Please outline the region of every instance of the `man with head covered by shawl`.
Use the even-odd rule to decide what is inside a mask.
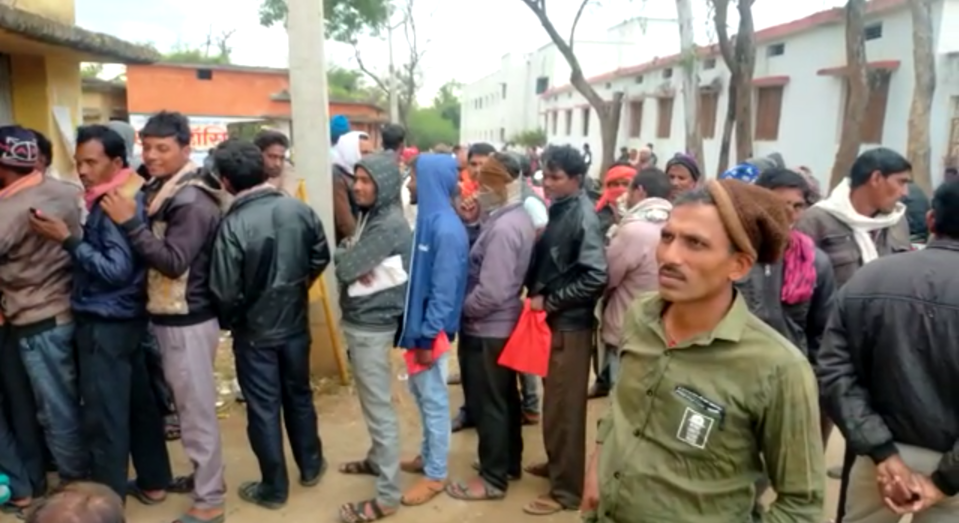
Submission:
[[[344,239],[349,237],[355,232],[356,222],[356,215],[359,211],[352,190],[355,166],[362,158],[373,150],[373,144],[366,133],[355,131],[351,131],[341,135],[332,150],[334,202],[334,220],[336,239],[337,244]]]
[[[474,419],[479,437],[479,477],[470,481],[450,484],[445,491],[452,497],[463,500],[501,499],[505,497],[509,479],[519,477],[522,472],[522,417],[516,372],[497,363],[523,308],[521,297],[525,276],[530,263],[536,232],[532,219],[524,207],[520,166],[513,154],[496,152],[480,168],[478,202],[486,216],[481,225],[479,234],[470,251],[467,287],[459,345],[464,388],[469,387],[466,396],[473,402],[469,410]]]
[[[607,172],[603,182],[603,191],[596,205],[595,209],[600,221],[602,230],[605,235],[609,228],[619,220],[619,213],[617,205],[619,199],[627,190],[636,172],[635,168],[626,164],[616,164]]]
[[[673,189],[670,199],[674,199],[683,193],[692,189],[698,185],[702,177],[700,169],[697,162],[692,156],[680,153],[678,153],[666,163],[665,171],[668,176]]]
[[[713,181],[679,196],[662,231],[657,253],[659,291],[640,297],[628,311],[623,324],[620,371],[611,406],[598,428],[595,451],[588,469],[583,507],[586,521],[609,523],[654,523],[673,522],[722,523],[753,520],[755,480],[768,471],[777,496],[761,519],[768,522],[817,523],[823,520],[825,472],[819,428],[818,393],[814,373],[800,350],[749,312],[744,299],[735,291],[734,282],[744,277],[755,263],[773,263],[781,257],[789,235],[789,222],[782,205],[769,190],[733,180]]]

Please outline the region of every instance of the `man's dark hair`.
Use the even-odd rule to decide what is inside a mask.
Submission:
[[[403,126],[395,123],[390,123],[383,126],[381,133],[383,148],[387,150],[397,151],[403,146],[406,136],[406,131]]]
[[[571,177],[577,176],[581,177],[586,174],[587,166],[582,153],[570,145],[564,145],[562,146],[551,146],[544,152],[546,169],[552,171],[561,170]]]
[[[651,143],[647,143],[646,146],[651,152],[653,151],[654,147],[655,146]]]
[[[78,128],[76,141],[77,145],[81,145],[91,141],[95,140],[100,142],[107,157],[112,160],[118,158],[122,160],[123,167],[128,167],[126,145],[125,140],[114,130],[104,125],[95,124],[91,125],[82,126]]]
[[[149,118],[140,132],[141,138],[168,138],[173,137],[182,148],[190,145],[191,139],[191,132],[188,118],[179,112],[162,111]]]
[[[42,499],[35,504],[33,509],[29,512],[25,523],[126,523],[123,503],[117,494],[104,485],[87,482],[76,482],[65,486],[48,497]]]
[[[863,152],[858,156],[851,167],[849,176],[851,189],[866,184],[874,172],[879,171],[885,177],[904,172],[911,172],[912,166],[906,158],[894,150],[884,147],[880,147]]]
[[[454,153],[458,154],[462,149],[462,145],[458,144],[457,144],[453,146],[452,151]]]
[[[470,145],[468,152],[468,160],[476,156],[489,156],[496,152],[495,146],[485,142],[480,142]]]
[[[281,146],[285,149],[289,149],[290,145],[290,142],[287,136],[278,131],[272,130],[261,130],[254,138],[253,142],[261,151],[265,151],[268,148],[277,145]]]
[[[518,179],[521,174],[521,166],[519,160],[518,155],[514,153],[504,152],[495,152],[491,157],[502,164],[513,180]]]
[[[955,240],[959,240],[959,180],[952,180],[942,183],[936,190],[932,199],[933,222],[934,231],[935,235]]]
[[[634,177],[630,185],[630,189],[636,189],[642,187],[648,197],[662,198],[665,199],[669,197],[672,188],[671,187],[668,175],[660,169],[651,167],[640,170]]]
[[[217,146],[213,154],[214,169],[219,176],[229,182],[232,189],[237,192],[252,188],[263,183],[268,179],[264,166],[262,153],[258,147],[251,143],[240,139],[228,139]]]
[[[34,134],[36,141],[39,153],[44,157],[45,161],[44,160],[45,167],[49,168],[52,164],[54,156],[52,143],[48,137],[41,132],[35,129],[29,129]]]
[[[760,174],[754,182],[757,186],[772,190],[781,189],[797,189],[801,191],[805,200],[809,201],[811,197],[811,188],[805,177],[798,173],[788,169],[776,167],[765,171]]]
[[[520,175],[524,177],[529,177],[533,175],[532,168],[532,162],[530,157],[528,154],[520,153],[515,153],[520,169]]]

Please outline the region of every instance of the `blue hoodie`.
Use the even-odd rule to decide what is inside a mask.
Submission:
[[[404,317],[398,346],[407,349],[432,349],[434,339],[443,331],[451,338],[458,332],[465,292],[468,267],[469,244],[466,229],[450,201],[458,189],[459,170],[454,157],[442,154],[425,154],[418,157],[415,166],[418,207]]]

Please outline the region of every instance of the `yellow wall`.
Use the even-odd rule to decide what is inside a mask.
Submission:
[[[53,108],[58,106],[67,107],[70,111],[73,129],[82,123],[82,117],[80,113],[81,97],[80,80],[80,63],[75,59],[52,56],[27,56],[14,54],[10,56],[11,66],[13,114],[16,124],[39,130],[53,142],[54,166],[62,176],[72,176],[74,172],[72,159],[74,151],[68,149],[54,120]]]
[[[81,106],[83,117],[83,124],[103,123],[107,122],[116,115],[122,115],[126,113],[126,99],[122,92],[97,90],[98,91],[90,91],[82,90]],[[88,111],[97,115],[88,118],[85,113]]]

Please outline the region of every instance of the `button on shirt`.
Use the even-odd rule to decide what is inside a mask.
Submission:
[[[674,345],[667,342],[661,318],[665,303],[656,293],[636,299],[624,318],[620,373],[610,409],[599,425],[598,443],[602,444],[599,464],[600,506],[594,520],[604,523],[725,523],[752,521],[756,483],[767,471],[777,496],[762,522],[822,523],[825,469],[819,423],[818,392],[813,372],[800,350],[750,313],[742,297],[737,296],[727,314],[712,332]]]

